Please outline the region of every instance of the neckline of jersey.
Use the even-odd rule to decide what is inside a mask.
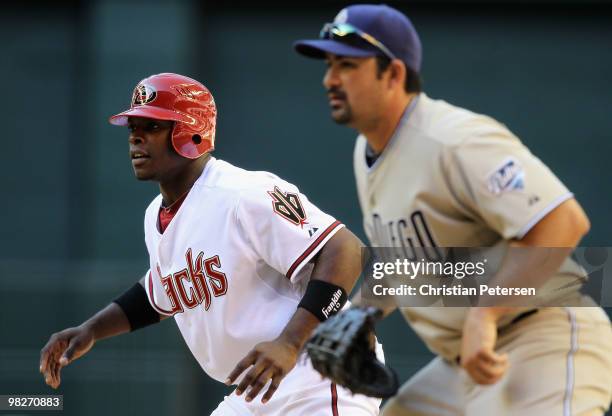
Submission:
[[[187,193],[183,201],[174,216],[172,220],[165,229],[163,233],[160,232],[157,222],[158,222],[158,215],[156,215],[156,223],[155,230],[159,238],[163,238],[163,236],[169,234],[170,230],[174,228],[174,225],[177,221],[177,217],[179,217],[184,210],[183,207],[187,206],[187,201],[189,200],[193,193],[192,191],[202,182],[206,180],[211,170],[217,159],[210,155],[210,158],[206,164],[202,172],[198,178]],[[160,198],[159,205],[157,213],[161,207],[162,209],[162,199]]]
[[[405,109],[400,120],[393,133],[391,138],[383,150],[370,167],[367,163],[367,158],[366,154],[368,145],[366,138],[366,149],[364,152],[362,159],[362,163],[364,163],[368,174],[373,172],[381,163],[381,160],[383,160],[398,139],[399,133],[402,128],[408,121],[410,117],[417,105],[421,97],[422,93],[418,93]]]

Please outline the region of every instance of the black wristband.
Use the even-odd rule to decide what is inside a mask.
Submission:
[[[347,292],[341,287],[325,281],[319,280],[310,280],[305,293],[298,306],[307,310],[316,316],[320,321],[324,321],[341,310],[347,300]]]
[[[160,322],[160,315],[149,303],[146,292],[140,283],[136,283],[129,289],[113,301],[115,303],[121,307],[129,322],[132,331]]]

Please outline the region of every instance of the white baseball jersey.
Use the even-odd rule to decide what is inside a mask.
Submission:
[[[365,230],[372,246],[397,247],[408,259],[413,247],[488,247],[509,239],[522,237],[544,216],[573,195],[541,161],[536,157],[504,126],[493,119],[420,94],[407,109],[393,136],[383,152],[370,168],[366,162],[366,139],[362,135],[357,138],[354,154],[354,168]],[[402,313],[434,352],[453,359],[458,355],[465,310],[442,308],[402,308]],[[552,281],[559,286],[572,282],[575,290],[584,276],[577,265],[568,259]],[[435,250],[427,250],[434,257],[428,260],[438,260]]]
[[[145,212],[145,239],[150,258],[150,270],[145,284],[150,303],[159,313],[173,316],[189,348],[205,372],[216,380],[224,381],[235,366],[257,343],[272,340],[278,336],[295,312],[313,268],[309,262],[324,245],[343,225],[317,208],[293,185],[268,172],[249,172],[212,157],[163,234],[158,231],[158,213],[162,199],[161,195],[155,198]]]

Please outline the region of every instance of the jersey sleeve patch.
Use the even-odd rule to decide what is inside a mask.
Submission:
[[[514,157],[509,157],[504,160],[502,164],[492,171],[487,178],[487,187],[490,193],[496,196],[498,196],[505,192],[516,190],[523,190],[525,187],[525,171],[518,161]]]
[[[245,190],[236,204],[235,219],[241,232],[240,236],[245,244],[253,250],[252,254],[283,275],[288,277],[301,275],[300,271],[303,267],[333,235],[339,227],[329,227],[335,222],[335,218],[323,212],[293,185],[279,181],[276,183],[267,183],[263,186]],[[292,283],[298,280],[292,279]]]
[[[272,198],[272,206],[274,213],[293,224],[302,228],[307,224],[307,216],[302,203],[298,194],[289,192],[283,192],[279,187],[275,186],[273,191],[268,191],[269,196]]]

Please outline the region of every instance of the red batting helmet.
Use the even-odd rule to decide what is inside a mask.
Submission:
[[[148,77],[139,82],[134,90],[130,109],[114,116],[110,117],[109,122],[115,125],[125,126],[129,116],[175,121],[171,137],[172,144],[177,153],[184,157],[194,159],[214,149],[214,143],[216,123],[216,106],[212,95],[204,85],[197,81],[181,75],[170,73],[163,73]]]

